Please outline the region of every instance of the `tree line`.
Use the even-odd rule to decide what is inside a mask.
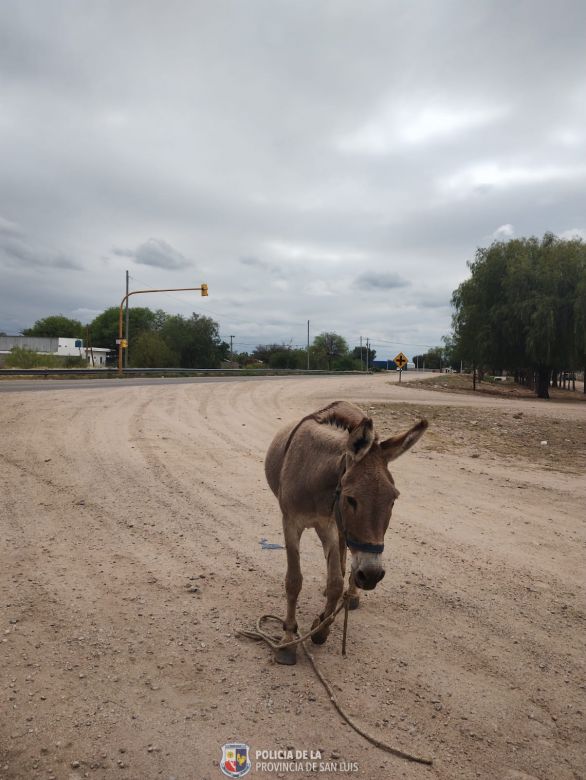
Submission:
[[[230,359],[241,367],[257,368],[261,366],[277,369],[307,369],[307,349],[295,349],[285,344],[259,344],[253,351],[230,354],[230,346],[219,337],[219,324],[209,317],[194,314],[188,318],[181,315],[172,315],[160,310],[154,311],[146,307],[131,307],[129,311],[129,366],[139,368],[217,368]],[[23,330],[23,335],[32,336],[81,338],[87,346],[105,347],[111,350],[111,362],[115,361],[118,333],[119,309],[111,306],[87,325],[62,315],[53,315],[39,320],[30,328]],[[332,370],[361,370],[366,366],[367,350],[358,346],[351,350],[343,337],[333,332],[324,332],[315,337],[309,351],[309,361],[311,369]],[[368,362],[371,366],[376,354],[374,349],[368,349]],[[19,368],[24,357],[19,353]]]
[[[199,368],[219,367],[229,354],[229,345],[220,338],[218,324],[211,318],[193,313],[190,317],[169,314],[161,310],[154,311],[146,307],[130,307],[129,312],[129,333],[130,337],[129,366],[143,368],[164,368],[168,367]],[[104,347],[110,350],[114,361],[117,348],[116,341],[118,337],[119,307],[110,307],[100,314],[87,326],[78,321],[57,314],[37,321],[33,327],[23,330],[23,335],[53,337],[57,336],[83,339],[86,346]]]
[[[340,335],[333,332],[324,332],[315,337],[309,349],[309,367],[314,370],[360,371],[366,367],[367,355],[366,346],[350,348],[347,341]],[[234,359],[239,365],[252,367],[257,366],[261,363],[266,366],[277,369],[308,369],[308,350],[304,348],[294,348],[286,344],[265,344],[259,345],[250,352],[235,353]],[[371,366],[377,352],[373,349],[368,349],[368,362]]]

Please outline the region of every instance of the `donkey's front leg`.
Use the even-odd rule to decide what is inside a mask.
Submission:
[[[283,516],[283,525],[287,558],[286,590],[287,602],[287,611],[286,618],[283,624],[284,636],[282,642],[288,642],[293,640],[298,628],[296,620],[296,608],[298,596],[301,590],[303,578],[301,573],[299,553],[301,530],[294,526],[291,519]],[[276,650],[275,657],[277,663],[288,665],[296,664],[296,645]]]
[[[343,592],[344,579],[343,575],[339,541],[337,528],[330,520],[326,522],[321,522],[316,525],[316,531],[322,543],[327,564],[326,605],[324,611],[314,621],[312,629],[316,627],[328,616],[334,611]],[[326,625],[318,632],[310,637],[315,644],[324,644],[330,632],[330,625]]]

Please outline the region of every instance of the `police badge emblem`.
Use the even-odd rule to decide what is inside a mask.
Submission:
[[[222,758],[220,764],[221,771],[228,777],[233,778],[241,778],[248,774],[252,766],[249,755],[250,747],[244,743],[227,743],[222,748]]]

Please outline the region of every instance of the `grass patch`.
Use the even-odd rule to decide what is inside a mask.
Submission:
[[[62,356],[51,354],[46,354],[38,353],[26,347],[13,347],[10,351],[5,360],[5,367],[12,369],[33,369],[56,368],[67,368],[82,367],[86,365],[86,361],[81,356]]]

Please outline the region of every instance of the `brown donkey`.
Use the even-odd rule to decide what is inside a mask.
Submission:
[[[360,408],[348,402],[337,401],[283,429],[275,437],[266,454],[265,471],[270,488],[277,498],[282,512],[287,558],[286,590],[287,598],[287,615],[283,625],[285,642],[292,640],[297,629],[296,616],[297,599],[302,586],[299,552],[301,534],[306,528],[314,527],[322,543],[327,564],[326,606],[324,611],[314,622],[314,627],[334,611],[343,593],[347,546],[352,554],[350,585],[350,608],[358,607],[356,588],[372,590],[385,574],[381,559],[384,536],[390,520],[393,505],[399,494],[387,465],[416,443],[429,424],[423,419],[409,430],[381,442],[374,431],[373,422]],[[296,646],[278,650],[275,658],[280,664],[296,663]],[[329,624],[311,638],[319,645],[327,640]]]

